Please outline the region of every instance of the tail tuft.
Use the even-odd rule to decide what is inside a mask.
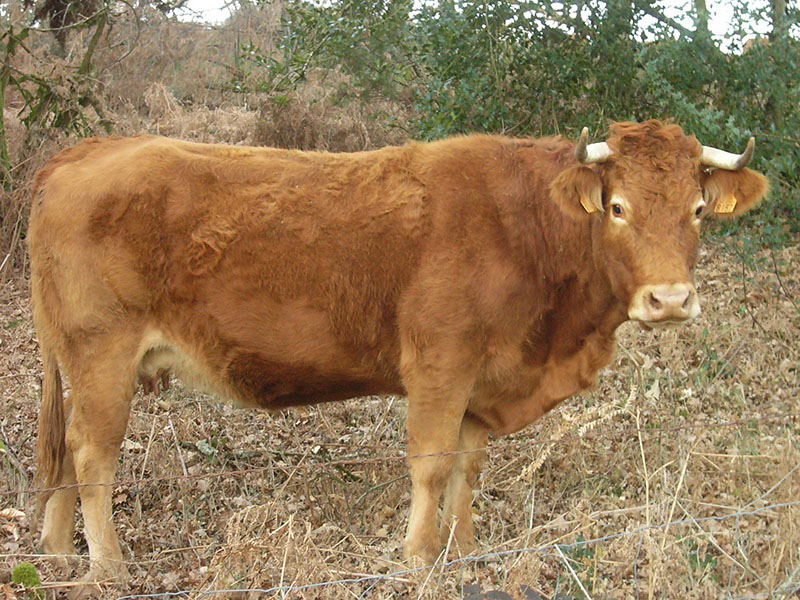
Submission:
[[[62,383],[56,356],[52,350],[41,345],[44,367],[44,376],[38,424],[37,459],[37,482],[39,486],[46,489],[41,495],[38,501],[40,507],[44,505],[53,492],[47,489],[55,487],[61,483],[64,459],[66,454],[65,430],[66,430]]]

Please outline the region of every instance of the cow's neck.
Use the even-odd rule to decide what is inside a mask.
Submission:
[[[579,221],[564,217],[556,206],[549,206],[549,200],[528,200],[528,219],[523,222],[524,232],[516,237],[528,243],[520,252],[531,275],[531,307],[527,330],[522,337],[521,360],[512,376],[500,379],[487,378],[481,381],[470,411],[481,420],[497,435],[512,433],[534,421],[565,399],[590,387],[596,382],[597,373],[611,360],[615,344],[614,331],[627,318],[625,305],[614,297],[605,269],[601,250],[593,240],[592,224],[589,220]]]
[[[546,191],[550,182],[536,181],[530,187],[538,193],[512,203],[511,209],[515,222],[511,225],[512,239],[516,239],[521,259],[526,265],[538,294],[545,290],[551,293],[570,295],[570,306],[584,315],[586,320],[592,323],[609,335],[626,319],[626,309],[624,304],[614,296],[600,242],[601,219],[575,219],[565,215],[555,203],[550,200]],[[559,303],[559,297],[552,297],[551,302]]]

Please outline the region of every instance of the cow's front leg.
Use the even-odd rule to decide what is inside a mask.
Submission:
[[[475,548],[475,535],[472,514],[473,492],[486,457],[486,448],[488,441],[489,430],[485,425],[470,415],[466,415],[462,421],[458,445],[452,472],[445,490],[443,516],[440,532],[440,538],[443,545],[448,540],[454,518],[456,522],[454,536],[457,548],[462,555],[470,554]]]
[[[408,527],[404,550],[406,558],[418,557],[427,564],[434,562],[440,553],[437,512],[440,498],[450,476],[455,458],[453,454],[441,454],[455,451],[457,445],[462,414],[451,414],[445,417],[434,407],[412,407],[410,398],[407,424],[409,439],[408,448],[412,489]]]
[[[464,381],[452,381],[447,384],[414,386],[409,391],[408,413],[407,418],[408,446],[412,491],[408,528],[405,544],[405,556],[409,559],[416,557],[429,564],[435,561],[441,550],[438,532],[438,504],[451,473],[455,459],[453,452],[457,449],[462,420],[465,412],[471,382],[465,385]]]

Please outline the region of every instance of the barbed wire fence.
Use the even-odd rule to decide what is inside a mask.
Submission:
[[[20,492],[31,495],[85,487],[115,487],[168,482],[183,480],[190,481],[273,472],[314,470],[349,465],[366,465],[390,462],[405,461],[413,459],[485,452],[485,449],[478,449],[420,454],[401,454],[386,456],[345,458],[293,465],[289,464],[237,469],[230,469],[208,473],[190,474],[118,479],[108,483],[79,483],[48,487],[31,487],[24,490],[14,489],[0,489],[0,497],[20,494]],[[680,431],[709,430],[778,422],[797,423],[800,419],[800,415],[791,413],[772,415],[761,415],[720,422],[716,421],[705,421],[682,425],[656,428],[637,427],[619,428],[609,432],[587,430],[583,433],[578,433],[558,436],[558,439],[528,440],[527,444],[533,446],[546,446],[595,438],[621,437],[632,435],[656,436]],[[497,439],[488,447],[493,448],[499,447]]]
[[[750,510],[744,510],[725,515],[682,519],[654,525],[645,525],[628,531],[562,544],[549,544],[483,553],[475,556],[469,556],[446,561],[432,565],[399,570],[386,574],[379,574],[298,585],[281,585],[268,588],[244,588],[204,590],[183,590],[172,592],[137,594],[131,594],[117,597],[116,600],[129,600],[149,598],[162,598],[185,597],[192,595],[230,594],[251,592],[265,594],[300,592],[339,585],[368,583],[372,584],[359,596],[359,600],[368,597],[367,595],[378,583],[417,573],[430,571],[436,569],[529,553],[542,553],[555,550],[574,550],[603,542],[632,537],[646,532],[663,530],[670,527],[714,521],[719,522],[731,519],[757,515],[768,511],[796,506],[800,506],[800,500],[790,502],[780,503]],[[786,596],[800,590],[800,582],[793,583],[778,592]],[[728,596],[727,600],[753,600],[766,596],[762,593],[738,597]]]
[[[116,596],[117,600],[131,600],[141,598],[177,598],[204,597],[212,595],[235,597],[242,594],[277,595],[284,597],[293,593],[309,593],[338,586],[364,586],[358,598],[367,598],[382,583],[394,581],[412,575],[463,567],[467,565],[530,554],[551,555],[556,559],[561,558],[575,579],[579,581],[563,553],[592,547],[605,542],[645,535],[650,532],[690,525],[697,527],[704,523],[739,521],[745,517],[763,515],[800,506],[800,500],[753,506],[756,502],[765,500],[769,495],[800,468],[799,463],[759,498],[725,514],[679,519],[668,519],[661,523],[641,525],[627,530],[571,542],[534,545],[494,551],[448,560],[441,556],[435,565],[393,570],[395,571],[299,584],[292,583],[260,588],[185,589],[170,591],[128,594]],[[761,424],[795,425],[799,416],[792,413],[766,415],[758,414],[725,421],[707,420],[668,427],[654,428],[636,426],[603,430],[595,429],[598,423],[626,410],[636,394],[637,387],[633,385],[629,396],[621,405],[589,409],[584,416],[566,420],[568,432],[558,431],[547,439],[525,441],[529,445],[542,447],[541,458],[528,471],[536,470],[556,445],[592,438],[609,438],[655,436],[682,431],[705,431]],[[298,464],[286,464],[237,469],[228,469],[207,473],[119,479],[111,483],[62,485],[50,488],[0,489],[0,499],[24,492],[32,497],[41,493],[90,486],[126,487],[183,480],[190,482],[271,472],[294,473],[348,466],[390,463],[428,456],[454,455],[484,450],[469,450],[416,455],[399,454],[387,456],[349,457],[311,462],[302,461]],[[800,590],[799,568],[777,589],[741,596],[733,596],[732,581],[728,582],[725,600],[754,600],[795,597]],[[43,588],[61,588],[75,584],[57,583],[45,584]],[[129,564],[158,563],[160,558],[149,561],[124,561]],[[28,554],[25,558],[47,558],[45,554]],[[496,440],[489,448],[502,447],[502,440]],[[586,598],[592,598],[583,589]]]

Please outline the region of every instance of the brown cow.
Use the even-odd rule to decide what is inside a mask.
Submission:
[[[440,537],[457,517],[454,537],[462,553],[473,549],[472,491],[482,465],[489,432],[499,436],[522,429],[564,399],[591,386],[614,352],[614,330],[630,318],[650,327],[689,320],[700,312],[693,276],[701,221],[709,214],[737,215],[753,207],[767,191],[767,179],[744,166],[752,154],[753,142],[741,157],[703,146],[672,123],[614,124],[608,142],[587,145],[586,130],[577,144],[558,137],[538,140],[476,135],[347,154],[206,145],[149,136],[87,140],[58,154],[36,177],[29,237],[35,322],[42,350],[45,376],[39,428],[39,472],[46,487],[78,483],[91,562],[89,577],[125,575],[112,518],[111,488],[137,379],[151,381],[166,371],[237,402],[270,409],[378,394],[408,395],[408,454],[474,452],[411,458],[412,496],[405,553],[430,561],[440,552]],[[53,492],[47,501],[41,542],[48,553],[72,553],[76,488]],[[62,400],[60,371],[72,385],[68,399]],[[436,508],[444,491],[444,520],[439,526]]]

